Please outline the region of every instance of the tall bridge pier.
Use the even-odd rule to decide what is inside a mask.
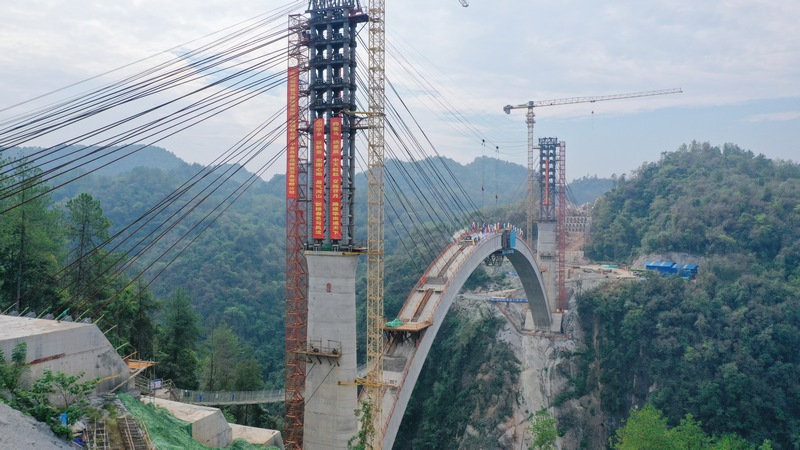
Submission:
[[[357,406],[357,390],[355,278],[359,249],[354,242],[355,142],[360,120],[355,114],[357,25],[368,21],[368,16],[362,11],[359,0],[308,0],[307,16],[290,19],[290,48],[296,56],[290,60],[288,90],[287,205],[294,209],[287,216],[287,228],[295,230],[290,239],[302,243],[293,247],[296,264],[287,259],[287,314],[287,361],[294,364],[292,372],[287,362],[287,394],[286,447],[293,450],[334,449],[346,448],[348,440],[357,433],[358,422],[354,413]],[[307,277],[307,293],[299,284]],[[307,330],[305,336],[297,336],[303,329]],[[301,143],[311,142],[306,149]]]
[[[563,226],[563,219],[560,214],[564,206],[565,198],[565,187],[563,179],[564,158],[563,152],[559,152],[564,146],[563,142],[559,143],[557,138],[539,138],[539,145],[540,154],[539,161],[539,180],[540,184],[539,215],[537,243],[537,262],[542,274],[544,286],[552,315],[551,331],[560,332],[562,316],[566,307],[563,291],[558,287],[564,283],[563,257],[564,253],[563,241],[565,233],[559,231],[559,226]]]
[[[305,252],[309,272],[308,303],[308,349],[303,352],[307,359],[306,367],[304,449],[346,449],[348,440],[358,432],[358,424],[354,412],[357,408],[357,387],[354,382],[357,376],[356,335],[355,278],[358,257],[358,253],[319,251]]]

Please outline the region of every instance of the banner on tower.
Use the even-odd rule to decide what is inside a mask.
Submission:
[[[286,194],[287,198],[294,199],[298,197],[299,147],[299,123],[298,119],[299,115],[299,76],[300,72],[298,67],[291,67],[288,69],[287,98],[287,153],[286,160],[287,164],[286,175]]]
[[[341,218],[342,180],[342,117],[333,117],[330,121],[330,238],[334,240],[342,239]]]
[[[313,175],[312,228],[312,237],[315,239],[325,239],[325,141],[324,118],[318,118],[314,120],[313,142]]]

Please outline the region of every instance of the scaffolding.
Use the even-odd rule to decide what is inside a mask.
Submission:
[[[289,52],[287,126],[287,170],[286,337],[286,415],[284,437],[286,449],[303,449],[306,372],[309,353],[308,332],[308,291],[309,275],[305,251],[354,251],[355,134],[360,119],[351,112],[355,109],[356,73],[356,26],[368,20],[357,0],[310,0],[305,15],[289,15]]]
[[[314,126],[312,167],[313,173],[310,190],[313,194],[310,215],[311,223],[309,241],[312,250],[354,251],[355,160],[355,140],[361,118],[354,114],[356,107],[356,25],[367,21],[367,15],[362,12],[359,2],[355,0],[314,0],[310,3],[306,45],[309,49],[309,109]]]
[[[557,204],[556,237],[557,243],[556,260],[557,274],[556,278],[558,309],[560,313],[567,309],[566,286],[566,251],[567,243],[566,220],[566,204],[567,200],[566,191],[567,190],[565,173],[566,159],[565,141],[560,141],[558,145],[557,166],[558,173],[557,186]]]
[[[287,449],[302,449],[303,439],[305,368],[305,359],[300,357],[298,353],[306,348],[308,304],[308,277],[306,260],[303,253],[307,234],[308,184],[308,102],[307,98],[308,80],[307,72],[308,64],[307,52],[304,43],[307,27],[305,15],[289,15],[289,74],[287,86],[287,188],[286,223],[286,313],[285,362],[285,419],[283,437]]]
[[[383,432],[382,397],[384,340],[383,336],[384,312],[384,168],[385,76],[385,0],[370,0],[368,9],[369,19],[368,105],[369,109],[368,123],[368,239],[367,296],[367,379],[366,387],[368,396],[372,404],[372,413],[375,433],[370,444],[373,450],[382,449]]]

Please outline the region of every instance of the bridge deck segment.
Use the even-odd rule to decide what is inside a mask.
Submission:
[[[383,448],[391,448],[415,384],[431,346],[449,308],[468,277],[488,256],[503,249],[501,233],[487,233],[475,239],[454,239],[428,268],[409,296],[398,315],[406,329],[387,327],[387,339],[384,356],[383,378],[385,382],[382,399]],[[506,249],[506,256],[514,266],[520,276],[537,329],[550,330],[551,322],[551,309],[547,301],[542,278],[530,249],[520,239],[513,249]]]

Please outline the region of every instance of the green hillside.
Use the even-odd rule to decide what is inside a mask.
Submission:
[[[136,158],[113,170],[101,169],[7,214],[0,226],[0,306],[4,311],[13,305],[17,282],[21,280],[22,306],[28,310],[62,312],[95,320],[122,354],[138,350],[140,357],[159,361],[151,377],[172,378],[179,386],[224,389],[280,388],[283,384],[284,348],[284,296],[285,220],[284,177],[280,175],[268,181],[258,179],[230,206],[223,200],[249,178],[249,173],[229,165],[220,171],[235,172],[230,182],[219,184],[212,175],[187,190],[181,201],[164,206],[149,223],[141,219],[203,168],[184,163],[162,148],[139,148]],[[456,213],[483,207],[483,216],[502,222],[525,223],[524,209],[519,207],[525,187],[526,169],[520,166],[486,158],[464,166],[444,158],[417,163],[387,161],[392,180],[387,185],[387,213],[386,270],[385,301],[387,317],[396,313],[425,267],[448,240],[451,233],[469,223],[468,215]],[[420,392],[411,405],[412,411],[427,411],[421,421],[410,421],[403,429],[410,442],[426,446],[435,440],[440,448],[451,448],[459,435],[453,432],[428,436],[430,427],[464,426],[474,413],[470,405],[495,410],[485,394],[495,395],[515,381],[513,356],[480,336],[493,334],[500,324],[495,318],[453,313],[434,349],[436,362],[426,365],[425,378],[436,381],[438,372],[460,366],[469,367],[464,377],[448,381],[448,391]],[[97,231],[88,236],[96,244],[120,232],[103,250],[89,259],[98,266],[76,283],[61,273],[75,258],[77,211],[98,225]],[[280,411],[253,407],[227,407],[238,423],[280,428]],[[360,264],[358,278],[360,349],[364,346],[365,263]],[[357,173],[357,217],[366,218],[366,176]],[[463,408],[443,410],[437,405],[454,401],[448,392],[464,388]],[[509,366],[509,374],[495,381],[486,367],[497,365]],[[514,400],[508,393],[496,416],[502,420]],[[490,347],[496,359],[468,361],[475,352],[484,353]],[[435,172],[453,189],[446,193],[429,178]],[[469,281],[473,287],[487,281],[486,275],[480,270]],[[20,242],[25,244],[22,274],[18,274]],[[366,237],[364,220],[358,221],[356,235]],[[491,421],[483,421],[487,437],[493,433]],[[442,238],[424,238],[433,227]],[[224,367],[223,373],[209,374],[210,367]],[[77,286],[90,286],[90,294],[81,293]],[[76,209],[77,199],[83,199],[84,210]],[[189,197],[206,198],[187,205]],[[219,204],[228,209],[217,218]],[[122,275],[110,275],[128,265]],[[8,206],[23,196],[2,203]],[[158,243],[153,237],[164,233]],[[133,279],[144,269],[141,279]]]
[[[728,144],[720,148],[694,143],[675,152],[665,153],[658,163],[645,164],[628,180],[620,180],[617,187],[598,203],[593,212],[593,243],[587,250],[594,259],[627,261],[637,254],[670,251],[684,252],[701,255],[726,255],[739,254],[743,259],[757,258],[760,264],[782,271],[783,276],[799,275],[795,271],[800,260],[800,229],[796,225],[800,211],[797,207],[800,196],[800,166],[786,161],[772,161],[764,157]]]
[[[688,413],[698,420],[707,434],[714,436],[736,433],[756,445],[769,438],[776,449],[800,448],[800,265],[800,227],[800,165],[772,160],[728,144],[721,148],[695,143],[664,155],[659,162],[646,164],[628,179],[623,180],[594,206],[592,243],[587,251],[595,259],[631,262],[644,253],[686,252],[703,260],[697,280],[651,276],[642,281],[603,285],[578,297],[578,309],[586,336],[594,336],[585,353],[586,369],[575,381],[576,391],[597,391],[613,426],[619,426],[631,408],[650,403],[663,412],[673,427]]]
[[[148,223],[139,219],[202,170],[201,166],[184,163],[166,150],[156,147],[136,147],[133,155],[54,191],[51,197],[54,207],[60,207],[83,191],[100,203],[104,216],[112,223],[108,233],[136,237],[124,243],[119,239],[112,241],[116,255],[131,251],[125,260],[130,260],[141,249],[148,248],[128,269],[130,277],[149,266],[142,279],[147,280],[159,275],[149,287],[158,299],[169,299],[178,287],[185,290],[202,321],[202,337],[210,336],[210,330],[222,322],[227,323],[259,362],[267,387],[282,387],[283,379],[285,218],[284,175],[277,175],[268,182],[258,179],[217,220],[214,209],[251,174],[239,170],[229,182],[221,185],[213,180],[217,175],[207,177],[174,204],[166,207]],[[387,281],[387,314],[391,315],[399,308],[420,272],[439,249],[434,242],[425,242],[427,248],[416,248],[419,242],[409,242],[408,230],[431,229],[425,222],[452,221],[438,225],[440,235],[447,236],[467,223],[467,218],[451,215],[452,209],[473,210],[479,206],[482,191],[496,193],[499,201],[519,197],[515,190],[524,185],[525,169],[516,165],[487,158],[464,166],[447,159],[424,160],[416,164],[388,160],[387,171],[392,175],[387,183],[387,203],[396,205],[387,209],[386,247],[389,267],[398,263],[402,274]],[[356,177],[356,239],[366,242],[366,175],[359,173]],[[462,188],[452,181],[452,192],[444,193],[423,175],[436,172],[446,180],[468,180]],[[220,185],[203,203],[186,207],[189,198],[199,194],[205,196],[209,191],[204,189]],[[494,173],[501,173],[503,179],[519,179],[520,183],[496,183]],[[457,203],[438,202],[431,207],[429,201],[456,197]],[[78,155],[95,149],[75,147]],[[37,149],[22,149],[23,154],[34,155]],[[165,313],[154,309],[154,316],[161,320]],[[130,149],[111,148],[114,155]],[[152,237],[162,233],[163,237],[156,243]],[[185,214],[186,218],[179,222],[174,218]],[[409,252],[415,255],[414,261],[408,259]],[[439,215],[425,214],[434,209]],[[236,167],[225,167],[231,174]],[[359,264],[362,274],[366,264]]]

